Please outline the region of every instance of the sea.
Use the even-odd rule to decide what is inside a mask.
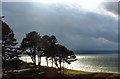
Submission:
[[[68,65],[68,68],[71,69],[84,71],[93,72],[100,72],[115,73],[119,73],[120,63],[118,54],[91,54],[83,55],[77,54],[79,55],[76,55],[78,60],[72,63],[70,64],[72,65]]]
[[[120,60],[120,58],[118,54],[76,54],[76,59],[79,59],[73,62],[70,63],[72,64],[63,63],[62,66],[64,66],[66,68],[76,70],[91,72],[99,72],[114,73],[120,73],[119,71],[120,67],[119,64],[120,66],[120,61],[117,60]],[[19,58],[22,60],[26,62],[32,62],[31,57],[30,57],[26,55],[23,55]],[[43,66],[47,66],[47,64],[45,58],[46,57],[42,57],[42,60],[41,65]],[[51,67],[52,66],[51,61],[50,59],[48,65]],[[36,55],[36,59],[38,62],[38,59]],[[55,64],[54,67],[56,67]],[[37,62],[36,63],[37,65]]]

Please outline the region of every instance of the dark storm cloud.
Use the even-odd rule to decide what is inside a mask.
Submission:
[[[118,8],[120,5],[119,6],[118,2],[104,2],[102,5],[104,9],[117,15],[118,15]]]
[[[5,20],[11,27],[14,31],[18,40],[20,42],[25,35],[25,34],[33,30],[35,30],[39,32],[40,34],[45,35],[45,34],[54,35],[56,36],[59,42],[71,49],[113,49],[117,49],[117,37],[118,33],[117,28],[117,20],[109,15],[99,14],[95,12],[86,11],[80,7],[78,8],[74,8],[75,6],[68,4],[70,5],[58,3],[56,4],[47,4],[49,5],[38,3],[22,3],[18,2],[20,3],[3,3],[3,15],[5,15]]]

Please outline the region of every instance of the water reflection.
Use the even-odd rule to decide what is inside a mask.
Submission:
[[[90,71],[95,72],[112,72],[117,73],[118,71],[118,62],[119,64],[118,59],[118,55],[113,55],[115,54],[109,55],[111,54],[105,55],[106,54],[102,55],[77,55],[76,57],[78,60],[74,62],[73,62],[69,65],[66,63],[65,63],[61,65],[65,67],[65,68],[77,70],[88,71],[92,72]],[[27,56],[22,56],[20,59],[26,62],[32,62],[31,57]],[[40,58],[42,59],[41,65],[46,66],[47,66],[47,64],[45,58],[45,57]],[[52,65],[51,60],[49,60],[48,66],[51,67]],[[37,61],[38,63],[38,59],[36,55],[36,64],[38,64]],[[56,67],[54,64],[53,67]]]

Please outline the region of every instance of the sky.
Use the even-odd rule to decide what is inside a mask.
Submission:
[[[22,2],[22,0],[5,0],[3,1],[2,2],[2,16],[3,14],[5,16],[4,20],[13,30],[18,41],[19,45],[26,33],[28,33],[32,31],[36,31],[42,35],[55,35],[58,40],[58,44],[59,43],[65,46],[69,49],[74,50],[114,50],[118,49],[118,5],[117,1],[120,1],[118,0],[114,0],[114,2],[111,0],[111,2],[108,2],[108,0],[43,0],[34,0],[29,2],[28,0]]]

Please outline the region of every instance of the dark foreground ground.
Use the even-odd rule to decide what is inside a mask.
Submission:
[[[59,69],[48,67],[46,67],[42,66],[40,70],[38,68],[34,69],[36,68],[28,68],[20,70],[15,70],[6,74],[4,73],[3,77],[1,78],[4,79],[55,79],[53,78],[58,79],[120,79],[120,74],[114,73],[107,73],[93,72],[89,72],[79,71],[73,70],[63,69],[65,70],[60,73],[58,70]]]

